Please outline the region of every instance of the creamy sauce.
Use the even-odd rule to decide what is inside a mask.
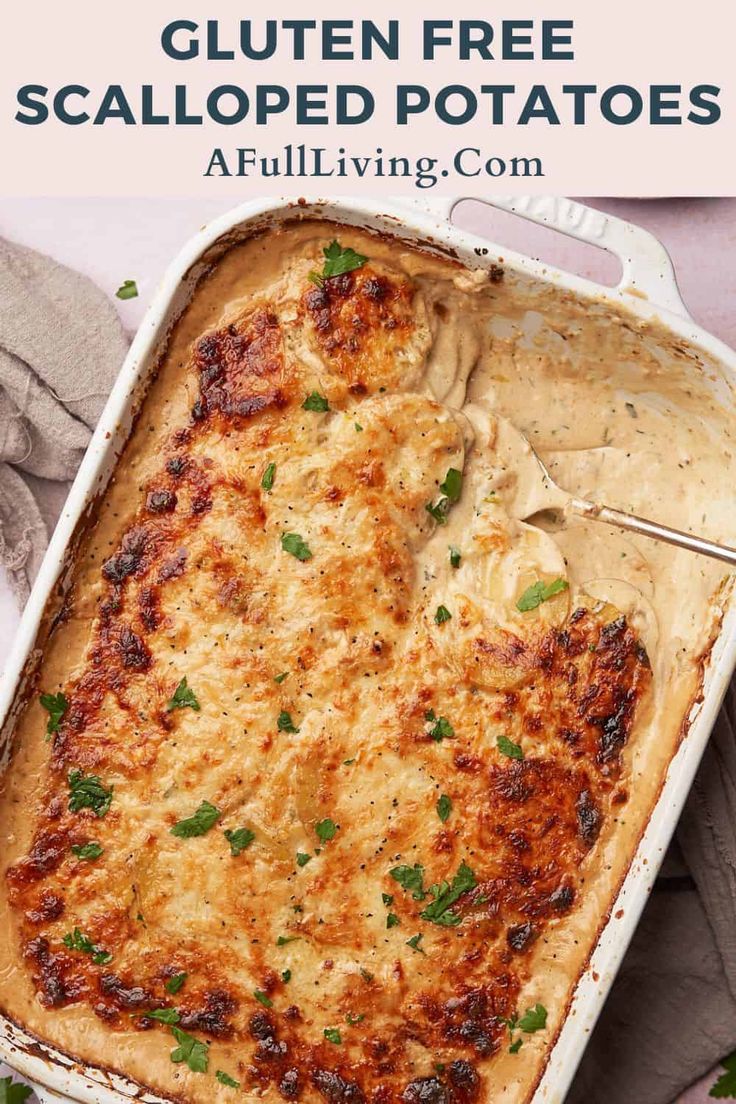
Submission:
[[[551,928],[533,952],[520,1007],[542,1001],[549,1011],[548,1031],[528,1038],[520,1055],[501,1054],[490,1064],[485,1084],[488,1099],[514,1104],[529,1099],[569,999],[652,808],[700,681],[700,657],[706,655],[718,621],[725,573],[722,565],[600,524],[550,513],[536,513],[530,525],[522,469],[511,472],[499,449],[497,417],[506,418],[529,439],[563,489],[717,540],[734,543],[733,488],[736,477],[733,395],[718,370],[655,325],[644,324],[601,303],[579,301],[563,291],[539,288],[510,273],[500,282],[400,244],[341,227],[340,241],[413,276],[421,295],[416,306],[422,319],[411,357],[418,370],[411,387],[440,401],[457,423],[469,493],[419,554],[417,568],[429,607],[460,602],[462,592],[480,593],[498,624],[510,619],[522,561],[531,574],[567,575],[573,592],[611,604],[628,615],[646,646],[654,672],[651,694],[626,755],[626,779],[631,798],[604,826],[577,910]],[[72,618],[52,635],[44,651],[43,686],[62,684],[82,659],[99,590],[100,564],[115,548],[138,503],[138,489],[156,472],[165,429],[183,422],[196,396],[189,366],[192,345],[203,333],[239,314],[254,297],[272,298],[289,313],[296,284],[335,232],[332,226],[309,222],[258,237],[230,251],[201,286],[173,334],[161,372],[151,388],[137,428],[80,556]],[[229,1100],[228,1091],[209,1079],[205,1088],[194,1075],[175,1083],[167,1049],[157,1032],[110,1031],[83,1005],[46,1013],[38,1003],[12,937],[0,947],[0,1006],[41,1036],[92,1062],[95,1058],[167,1093],[184,1093],[184,1100]],[[3,787],[0,829],[4,866],[26,852],[34,822],[25,809],[45,774],[49,746],[42,741],[45,719],[34,700],[19,722],[13,761]],[[474,527],[477,504],[486,496],[513,537],[512,556],[467,558],[459,572],[437,567],[436,542],[459,545]],[[10,931],[14,923],[4,891],[0,896],[0,926]],[[566,608],[551,601],[540,614],[554,625]],[[301,346],[296,352],[306,362],[311,351]],[[235,1061],[235,1046],[224,1057]]]

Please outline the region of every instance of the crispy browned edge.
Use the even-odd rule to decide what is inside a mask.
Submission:
[[[229,251],[279,226],[286,227],[301,222],[302,218],[280,219],[265,214],[253,227],[251,231],[241,236],[234,230],[227,232],[211,246],[181,277],[185,282],[194,267],[205,262],[200,275],[193,284],[187,301],[170,321],[158,355],[144,376],[137,381],[132,396],[134,406],[128,435],[117,445],[117,457],[110,467],[108,478],[89,501],[76,525],[45,606],[42,619],[20,676],[21,681],[25,678],[25,687],[12,701],[7,715],[19,714],[35,690],[41,656],[40,651],[56,626],[72,591],[71,583],[65,592],[59,592],[59,579],[75,560],[82,538],[91,525],[98,506],[136,429],[146,397],[166,358],[172,333],[200,285]],[[13,1041],[12,1046],[22,1052],[59,1067],[61,1055],[72,1060],[79,1075],[88,1076],[90,1071],[125,1078],[136,1090],[129,1099],[139,1099],[144,1092],[174,1104],[187,1104],[186,1097],[177,1094],[162,1096],[151,1086],[136,1080],[113,1066],[90,1064],[71,1052],[60,1052],[16,1020],[0,1004],[0,1014],[15,1028],[32,1038],[32,1042]],[[558,1028],[550,1041],[537,1075],[525,1099],[525,1104],[529,1104],[545,1074],[554,1048],[568,1017],[580,980],[588,968],[624,883],[627,878],[646,829],[659,800],[667,778],[666,770],[638,838],[632,858],[615,887],[609,907],[602,916],[589,952],[571,988]],[[714,620],[709,641],[695,660],[699,669],[697,685],[690,701],[670,758],[670,763],[691,729],[693,708],[704,700],[705,672],[715,643],[720,633],[723,618],[722,614]],[[456,249],[428,237],[408,242],[416,251],[443,255],[446,260],[460,268],[467,267],[458,257]],[[397,222],[397,233],[355,226],[385,241],[407,243],[407,239],[399,233],[400,223],[398,216],[383,216]],[[335,226],[347,225],[310,209],[307,218],[334,222]],[[289,205],[298,208],[307,208],[307,200],[300,198]],[[488,267],[504,262],[500,255],[495,261],[484,258]],[[11,744],[15,732],[14,725],[7,740]],[[109,1085],[109,1091],[120,1092],[114,1087]]]

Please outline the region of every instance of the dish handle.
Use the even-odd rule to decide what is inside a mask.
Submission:
[[[495,197],[461,197],[436,197],[413,200],[416,206],[422,207],[434,216],[451,221],[454,210],[461,201],[470,198],[487,205],[519,216],[610,252],[618,257],[622,266],[622,275],[616,290],[643,296],[652,303],[686,319],[690,317],[681,297],[671,259],[663,244],[649,231],[619,218],[565,197],[533,196]]]

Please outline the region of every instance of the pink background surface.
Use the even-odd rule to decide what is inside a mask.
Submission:
[[[168,262],[188,237],[204,223],[233,204],[228,200],[103,198],[45,199],[0,199],[0,235],[30,245],[89,275],[111,296],[124,279],[136,279],[140,298],[123,302],[114,299],[126,330],[133,333]],[[648,228],[664,242],[672,256],[685,303],[696,321],[730,345],[736,345],[736,199],[726,198],[660,200],[594,199],[586,202]],[[473,201],[458,207],[453,221],[498,243],[604,282],[615,283],[617,266],[607,254]],[[18,617],[6,580],[0,574],[0,665],[9,650]],[[710,1075],[681,1099],[688,1104],[703,1104],[714,1075]]]

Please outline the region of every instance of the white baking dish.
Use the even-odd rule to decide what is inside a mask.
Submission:
[[[669,257],[659,242],[645,231],[564,198],[494,199],[493,204],[614,252],[623,264],[623,278],[614,290],[555,270],[454,228],[449,220],[457,200],[389,204],[362,200],[258,201],[245,204],[207,226],[190,241],[170,267],[129,352],[73,486],[24,613],[12,651],[0,681],[0,716],[6,741],[37,658],[36,637],[47,600],[59,585],[63,588],[78,524],[105,486],[130,429],[132,417],[174,321],[186,305],[200,277],[225,248],[262,227],[299,216],[316,216],[375,230],[450,251],[473,268],[493,264],[502,254],[504,266],[524,279],[558,286],[578,295],[622,305],[642,319],[659,318],[672,332],[716,361],[725,379],[736,386],[736,355],[690,320],[680,297]],[[579,981],[567,1016],[532,1104],[555,1104],[563,1099],[637,922],[677,822],[736,661],[736,608],[732,602],[706,668],[702,699],[693,710],[692,723],[671,764],[666,781],[625,880],[587,968]],[[0,1056],[36,1085],[43,1104],[67,1100],[119,1104],[126,1099],[159,1100],[122,1078],[78,1063],[37,1041],[0,1016]]]

